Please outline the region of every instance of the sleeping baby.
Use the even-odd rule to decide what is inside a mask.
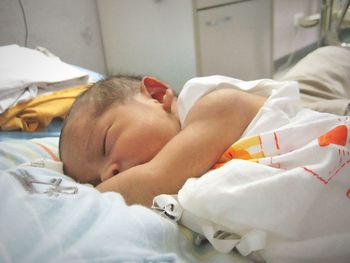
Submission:
[[[114,76],[98,82],[78,97],[66,117],[62,128],[59,147],[65,173],[81,183],[92,183],[100,192],[113,191],[121,193],[128,204],[136,203],[150,206],[154,197],[160,194],[176,194],[189,178],[201,176],[215,167],[220,167],[231,158],[251,158],[242,156],[231,156],[227,149],[244,136],[247,130],[252,127],[267,114],[286,114],[277,112],[268,112],[265,106],[290,96],[299,96],[300,89],[302,106],[343,115],[347,114],[350,95],[350,65],[346,65],[350,59],[344,59],[344,55],[350,57],[350,51],[337,47],[321,48],[310,54],[290,71],[283,82],[266,79],[250,81],[245,81],[223,76],[200,77],[189,80],[184,86],[178,97],[167,84],[153,77],[142,77]],[[312,68],[307,65],[311,62],[315,64],[315,60],[326,61],[335,65],[327,68]]]
[[[77,99],[66,120],[61,137],[60,150],[66,173],[78,181],[93,183],[101,191],[116,191],[121,193],[128,203],[138,203],[150,205],[154,196],[164,193],[172,194],[177,192],[188,178],[200,176],[210,169],[231,144],[238,139],[264,103],[264,97],[244,92],[234,88],[234,79],[217,76],[208,79],[216,84],[207,86],[207,90],[202,89],[200,96],[193,97],[191,92],[197,80],[191,82],[178,99],[166,84],[154,78],[145,77],[141,80],[127,77],[111,77],[96,84]]]

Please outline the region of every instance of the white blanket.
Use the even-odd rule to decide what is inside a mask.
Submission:
[[[184,209],[178,214],[180,222],[205,235],[218,250],[228,252],[235,247],[244,255],[248,255],[255,251],[268,262],[338,262],[349,262],[350,256],[350,146],[349,137],[350,117],[343,117],[302,109],[297,106],[299,97],[297,83],[292,83],[282,88],[274,90],[271,96],[239,141],[233,144],[222,157],[217,169],[211,171],[199,178],[190,178],[178,193],[179,210]],[[227,163],[228,156],[234,157]]]
[[[20,47],[17,45],[0,46],[0,115],[10,107],[15,105],[20,102],[25,101],[40,95],[76,85],[87,83],[88,75],[84,72],[74,67],[63,62],[57,57],[47,52],[46,53],[26,48]]]

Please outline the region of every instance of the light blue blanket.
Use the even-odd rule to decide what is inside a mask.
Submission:
[[[121,195],[117,193],[100,193],[92,187],[79,184],[64,175],[47,168],[24,166],[18,166],[0,173],[0,194],[1,198],[0,215],[0,262],[130,262],[248,262],[233,254],[220,254],[216,252],[207,244],[197,245],[193,243],[195,237],[194,233],[179,226],[147,208],[138,205],[130,206],[126,205]]]

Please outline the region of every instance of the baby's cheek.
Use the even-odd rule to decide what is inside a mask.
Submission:
[[[136,165],[150,161],[161,149],[164,145],[164,137],[151,122],[149,123],[139,123],[138,127],[131,130],[127,133],[125,137],[121,138],[122,145],[120,145],[120,150],[123,154],[123,158],[125,161],[129,161],[136,164]]]
[[[135,140],[128,145],[127,154],[125,155],[126,159],[136,165],[144,163],[149,161],[157,154],[158,150],[156,147],[156,144],[151,142],[152,141],[140,140]]]

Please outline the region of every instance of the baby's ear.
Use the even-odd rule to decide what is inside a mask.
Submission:
[[[142,79],[141,88],[141,92],[157,100],[161,103],[163,103],[163,99],[165,94],[166,94],[167,89],[170,89],[170,87],[165,83],[153,77],[147,76]]]

